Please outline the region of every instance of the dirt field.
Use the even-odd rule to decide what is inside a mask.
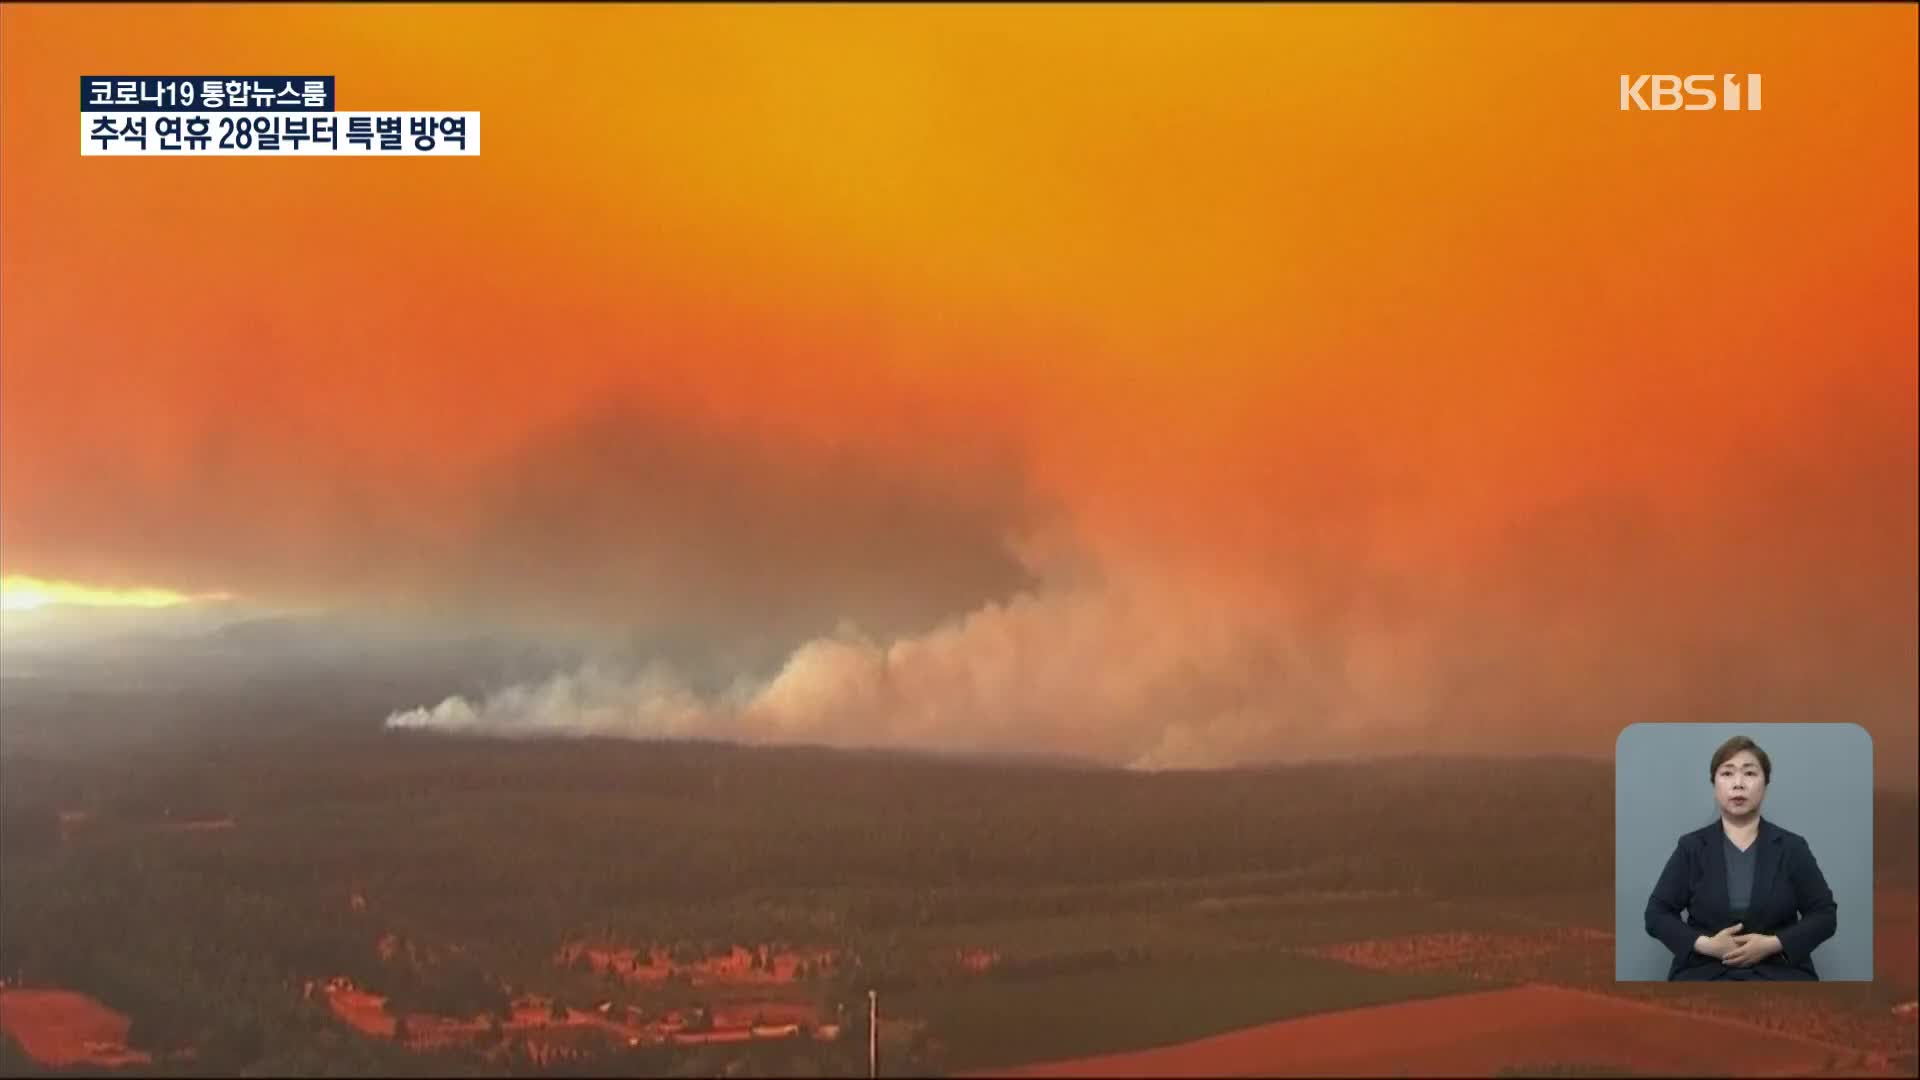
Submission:
[[[45,989],[9,989],[0,992],[0,1027],[18,1041],[27,1054],[45,1065],[110,1067],[151,1062],[150,1054],[125,1047],[129,1019],[87,995],[69,991]]]
[[[1875,891],[1875,980],[1871,987],[1860,983],[1796,984],[1770,987],[1765,995],[1728,997],[1712,985],[1614,982],[1612,935],[1595,929],[1560,927],[1517,933],[1444,932],[1340,943],[1306,950],[1311,954],[1379,971],[1448,971],[1497,982],[1543,983],[1602,992],[1681,1012],[1746,1023],[1778,1034],[1842,1046],[1893,1060],[1911,1059],[1920,1041],[1913,1019],[1894,1013],[1893,1004],[1915,998],[1917,898],[1912,890],[1884,889]]]
[[[326,1002],[335,1015],[364,1034],[390,1039],[395,1033],[395,1018],[384,1010],[385,997],[352,989],[327,991]]]
[[[1684,1016],[1656,1007],[1563,988],[1528,986],[1323,1014],[1248,1028],[1172,1047],[1025,1066],[976,1075],[1046,1077],[1089,1076],[1318,1076],[1398,1073],[1490,1076],[1504,1069],[1558,1065],[1610,1068],[1637,1074],[1795,1076],[1862,1064],[1851,1051],[1712,1018]]]

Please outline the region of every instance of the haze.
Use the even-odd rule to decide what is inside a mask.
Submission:
[[[1148,9],[1119,10],[1097,41],[1059,12],[1025,12],[1018,36],[959,13],[679,10],[464,8],[431,16],[464,44],[426,59],[401,44],[427,17],[399,7],[117,11],[112,35],[75,32],[93,13],[53,5],[8,13],[0,342],[0,547],[9,576],[231,596],[261,614],[328,610],[364,626],[418,619],[538,642],[569,659],[549,670],[424,689],[367,711],[364,722],[518,734],[569,731],[1061,754],[1150,769],[1417,751],[1608,754],[1620,727],[1639,720],[1859,721],[1874,734],[1882,781],[1912,785],[1916,752],[1915,92],[1911,43],[1870,32],[1869,13],[1826,12],[1829,44],[1769,52],[1767,111],[1672,124],[1611,109],[1613,66],[1638,48],[1632,10],[1586,12],[1583,34],[1545,33],[1545,10],[1299,10],[1290,38],[1257,32],[1257,8],[1195,21]],[[235,41],[269,42],[254,67],[336,73],[344,107],[480,109],[487,153],[453,161],[87,160],[72,152],[71,72],[222,69]],[[1721,40],[1710,10],[1669,13],[1674,54]],[[1791,11],[1742,11],[1754,41],[1787,40]],[[1862,94],[1812,79],[1843,48]],[[10,664],[27,630],[7,611]]]

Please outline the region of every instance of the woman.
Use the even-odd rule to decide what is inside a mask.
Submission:
[[[1719,812],[1716,822],[1682,836],[1653,890],[1645,910],[1645,930],[1674,953],[1668,980],[1818,980],[1810,954],[1835,933],[1837,906],[1805,839],[1760,817],[1772,768],[1767,754],[1747,736],[1737,736],[1722,744],[1712,757],[1709,774]]]

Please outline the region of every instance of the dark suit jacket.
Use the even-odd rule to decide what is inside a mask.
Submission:
[[[1778,936],[1784,950],[1755,966],[1756,976],[1788,979],[1818,979],[1810,954],[1836,932],[1837,906],[1805,839],[1762,818],[1756,843],[1760,846],[1755,865],[1751,900],[1742,933],[1760,933]],[[1719,821],[1681,836],[1653,890],[1645,910],[1645,930],[1674,954],[1669,980],[1711,979],[1724,974],[1721,961],[1692,950],[1697,936],[1712,936],[1735,922],[1729,907],[1723,826]]]

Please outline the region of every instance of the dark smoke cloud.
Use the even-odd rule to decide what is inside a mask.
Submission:
[[[1071,523],[1027,531],[1016,545],[1033,583],[915,632],[888,633],[851,619],[792,650],[774,672],[694,685],[670,662],[628,654],[497,693],[395,711],[388,724],[510,735],[582,733],[1072,754],[1145,769],[1407,751],[1608,753],[1620,728],[1640,721],[1857,721],[1876,734],[1882,780],[1912,784],[1915,622],[1913,465],[1897,407],[1807,419],[1853,432],[1847,439],[1798,446],[1758,437],[1729,445],[1722,478],[1704,491],[1649,485],[1632,471],[1590,472],[1562,491],[1534,491],[1467,533],[1441,527],[1459,507],[1442,478],[1415,486],[1377,485],[1333,510],[1271,493],[1261,507],[1259,557],[1223,566],[1202,522],[1186,559],[1131,547]]]
[[[430,467],[375,468],[316,431],[289,430],[276,439],[243,439],[236,427],[211,419],[170,474],[124,460],[66,499],[59,564],[72,577],[111,583],[122,579],[127,535],[141,536],[141,574],[180,587],[218,587],[270,606],[336,608],[524,625],[672,660],[684,670],[764,669],[805,640],[850,619],[881,633],[907,633],[1032,583],[1009,544],[1039,513],[1015,459],[978,441],[901,456],[875,446],[771,436],[749,425],[706,426],[662,409],[621,402],[544,429],[463,476],[435,477]],[[95,495],[114,492],[111,509]]]

